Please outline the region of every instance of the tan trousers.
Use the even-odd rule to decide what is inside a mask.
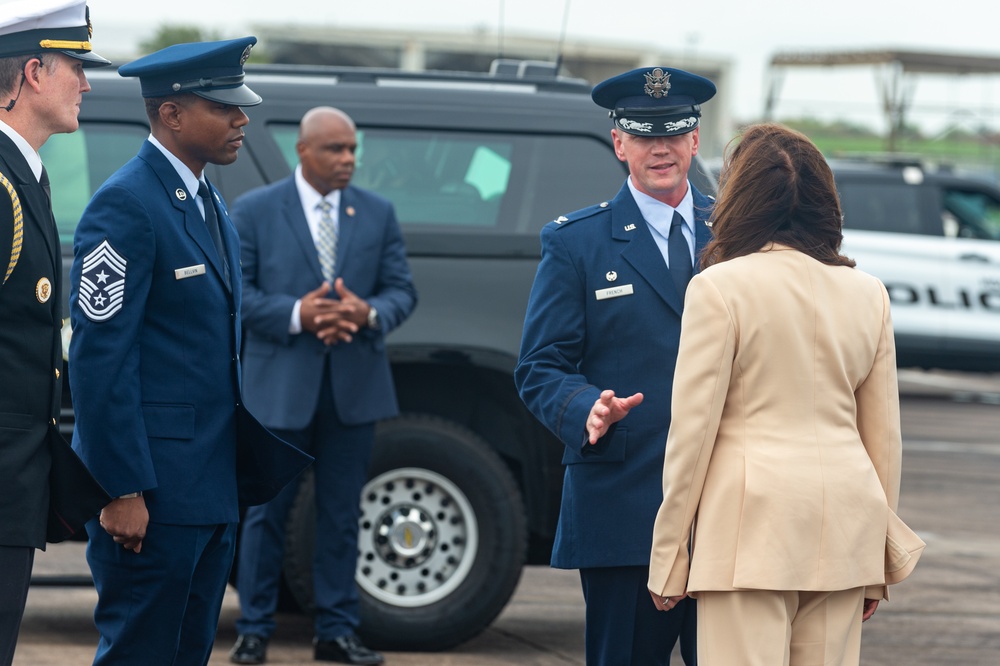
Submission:
[[[698,666],[858,666],[860,658],[862,612],[864,587],[849,590],[832,592],[769,591],[697,592],[698,634]]]

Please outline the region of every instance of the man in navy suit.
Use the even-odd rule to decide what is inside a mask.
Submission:
[[[47,541],[58,541],[77,530],[107,502],[106,494],[95,504],[57,476],[61,454],[87,478],[86,471],[59,433],[62,357],[62,274],[59,236],[49,199],[49,180],[37,150],[54,134],[76,131],[81,96],[90,90],[84,68],[111,64],[91,50],[89,13],[84,0],[34,0],[0,5],[0,291],[0,577],[0,666],[11,664],[29,586],[36,547],[44,549]],[[59,496],[80,509],[79,521],[69,520]],[[68,528],[59,537],[52,534],[53,518]]]
[[[314,656],[318,660],[360,664],[382,664],[382,656],[363,645],[355,633],[359,623],[359,597],[355,582],[360,494],[366,480],[374,439],[374,422],[397,415],[397,404],[384,338],[412,312],[417,300],[401,234],[392,205],[382,197],[349,185],[355,167],[356,133],[353,121],[340,110],[321,106],[306,113],[300,123],[297,151],[300,163],[292,176],[246,194],[234,203],[233,214],[241,239],[244,288],[244,319],[247,330],[244,388],[248,406],[275,433],[316,457],[315,472],[317,520],[313,574],[316,606]],[[239,550],[237,586],[242,610],[237,626],[239,636],[230,656],[236,664],[264,663],[267,643],[274,630],[284,542],[284,525],[297,489],[288,486],[273,502],[247,511]]]
[[[76,413],[74,446],[114,499],[89,526],[87,555],[99,597],[94,618],[100,637],[94,664],[192,665],[208,663],[235,549],[239,505],[266,502],[307,465],[311,458],[269,434],[245,411],[240,390],[241,280],[238,238],[220,195],[203,176],[206,163],[229,164],[236,160],[248,119],[241,107],[258,104],[261,98],[243,84],[243,65],[256,38],[172,46],[119,68],[121,76],[139,76],[152,134],[136,156],[107,180],[89,203],[75,233],[71,299],[73,334],[70,352],[71,385]]]
[[[670,421],[671,392],[686,284],[697,267],[696,257],[711,235],[705,223],[713,202],[688,183],[688,169],[698,150],[700,105],[716,94],[714,83],[682,70],[649,67],[630,71],[596,85],[591,95],[597,104],[611,110],[615,155],[629,167],[628,180],[613,200],[572,213],[548,224],[541,233],[542,256],[529,301],[515,381],[525,405],[566,445],[563,495],[551,566],[579,570],[586,603],[586,662],[594,666],[667,664],[679,635],[685,664],[695,664],[694,604],[688,599],[672,613],[659,613],[646,588],[653,522],[662,497],[661,480],[665,443]]]

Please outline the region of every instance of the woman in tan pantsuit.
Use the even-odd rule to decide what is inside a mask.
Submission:
[[[854,268],[854,262],[840,254],[842,216],[833,177],[822,155],[803,135],[775,124],[748,127],[727,159],[712,223],[715,237],[702,254],[704,270],[688,286],[672,401],[673,418],[666,446],[663,501],[656,519],[648,584],[656,607],[667,611],[688,593],[698,599],[698,645],[700,666],[858,664],[861,626],[887,595],[886,586],[908,576],[924,545],[896,516],[900,480],[901,442],[894,343],[887,292],[879,280]]]

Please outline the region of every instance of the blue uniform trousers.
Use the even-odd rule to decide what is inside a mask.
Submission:
[[[676,641],[680,638],[682,658],[687,666],[696,666],[696,601],[689,598],[685,599],[673,609],[665,612],[657,610],[647,589],[648,567],[644,566],[581,568],[580,574],[586,605],[586,663],[590,666],[667,666]]]
[[[329,379],[325,376],[316,413],[308,428],[301,430],[273,429],[274,434],[315,457],[313,466],[316,488],[316,529],[313,568],[314,595],[316,608],[315,627],[317,639],[329,641],[356,630],[360,623],[359,595],[355,581],[358,549],[358,523],[360,515],[360,493],[366,481],[374,439],[374,424],[348,425],[341,423],[335,412]],[[241,611],[236,627],[239,634],[255,634],[269,638],[275,630],[274,614],[277,607],[284,551],[285,529],[288,513],[298,491],[298,484],[290,484],[273,500],[265,505],[250,507],[245,515],[240,542],[237,581]]]
[[[99,597],[94,616],[100,638],[94,662],[98,665],[142,664],[146,666],[194,666],[207,664],[214,644],[222,602],[234,556],[237,525],[233,523],[216,525],[172,525],[150,522],[139,553],[124,549],[93,519],[86,525],[89,538],[87,556]]]

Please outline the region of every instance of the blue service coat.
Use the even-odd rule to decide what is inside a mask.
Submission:
[[[243,391],[250,409],[269,428],[301,431],[313,420],[326,365],[329,371],[337,417],[346,425],[360,425],[395,416],[398,408],[384,336],[404,321],[416,306],[417,298],[406,256],[403,239],[391,202],[373,193],[351,186],[342,189],[338,211],[339,229],[336,249],[335,276],[344,279],[345,286],[376,309],[381,323],[377,331],[363,326],[350,342],[326,346],[310,333],[289,334],[289,326],[295,301],[319,286],[325,280],[293,176],[248,193],[233,203],[233,216],[241,237],[244,293],[243,312],[247,330]]]
[[[670,422],[671,390],[680,332],[682,302],[662,255],[626,184],[612,201],[586,208],[547,225],[541,232],[542,257],[531,292],[515,379],[520,395],[532,413],[566,445],[562,462],[566,465],[561,509],[552,558],[554,568],[577,568],[648,565],[654,519],[662,498],[661,484],[665,444]],[[586,418],[602,390],[612,389],[621,398],[641,391],[645,400],[593,447],[586,443]],[[706,222],[714,201],[694,190],[696,256],[711,237]],[[596,292],[618,287],[623,295],[599,299]]]
[[[147,141],[136,156],[107,180],[90,201],[76,230],[70,301],[73,329],[69,367],[76,421],[73,444],[90,469],[112,496],[143,490],[151,521],[189,526],[238,522],[238,503],[251,504],[267,501],[312,459],[267,433],[244,409],[240,392],[241,290],[238,237],[220,195],[212,188],[230,271],[229,283],[223,277],[223,266],[194,197],[164,155]]]

